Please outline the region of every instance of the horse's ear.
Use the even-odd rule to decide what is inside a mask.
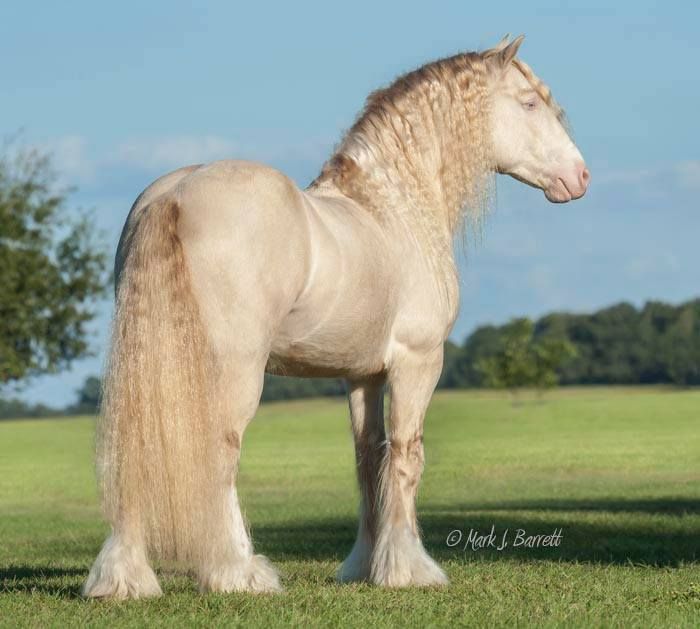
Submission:
[[[510,34],[506,34],[495,46],[491,48],[486,50],[483,54],[485,58],[489,58],[494,56],[501,52],[508,44],[510,39]]]
[[[508,33],[490,50],[491,54],[500,53],[508,44],[510,40],[510,33]]]
[[[516,56],[519,49],[524,39],[524,35],[520,35],[511,42],[498,51],[498,56],[501,67],[505,69],[510,66],[511,63]]]

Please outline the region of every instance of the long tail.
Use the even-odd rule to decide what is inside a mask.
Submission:
[[[155,201],[141,212],[131,233],[119,282],[111,351],[104,386],[103,409],[98,434],[98,462],[106,516],[116,530],[139,534],[150,550],[160,558],[192,562],[202,561],[211,521],[222,522],[226,501],[217,448],[217,422],[216,368],[191,287],[182,245],[177,233],[179,206],[175,200]]]

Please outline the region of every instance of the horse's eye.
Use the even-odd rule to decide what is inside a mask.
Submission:
[[[536,100],[532,99],[523,103],[523,106],[526,110],[531,111],[535,109],[537,104]]]

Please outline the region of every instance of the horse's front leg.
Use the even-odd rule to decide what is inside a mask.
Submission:
[[[352,550],[338,571],[338,580],[342,582],[369,580],[371,557],[376,538],[376,521],[377,491],[386,438],[384,424],[383,402],[385,378],[383,375],[359,381],[348,381],[347,386],[351,421],[355,446],[357,475],[361,495],[358,534]]]
[[[390,587],[440,585],[447,583],[447,576],[423,548],[417,523],[415,500],[424,462],[423,443],[423,425],[425,413],[442,368],[442,348],[427,355],[404,349],[395,359],[390,370],[391,403],[388,441],[381,468],[378,503],[376,540],[370,567],[370,578],[373,583]]]

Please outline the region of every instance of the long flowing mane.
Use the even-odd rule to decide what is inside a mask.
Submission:
[[[421,226],[428,236],[446,230],[452,235],[463,223],[478,221],[486,210],[493,182],[493,160],[490,141],[491,110],[489,92],[489,76],[496,66],[487,61],[505,46],[506,39],[497,46],[482,52],[466,52],[432,62],[399,77],[389,86],[371,93],[364,108],[310,188],[331,182],[345,194],[379,215],[387,211],[396,212],[398,208],[415,227]],[[555,102],[549,89],[524,62],[515,58],[514,63],[545,102],[563,119],[563,112]]]

